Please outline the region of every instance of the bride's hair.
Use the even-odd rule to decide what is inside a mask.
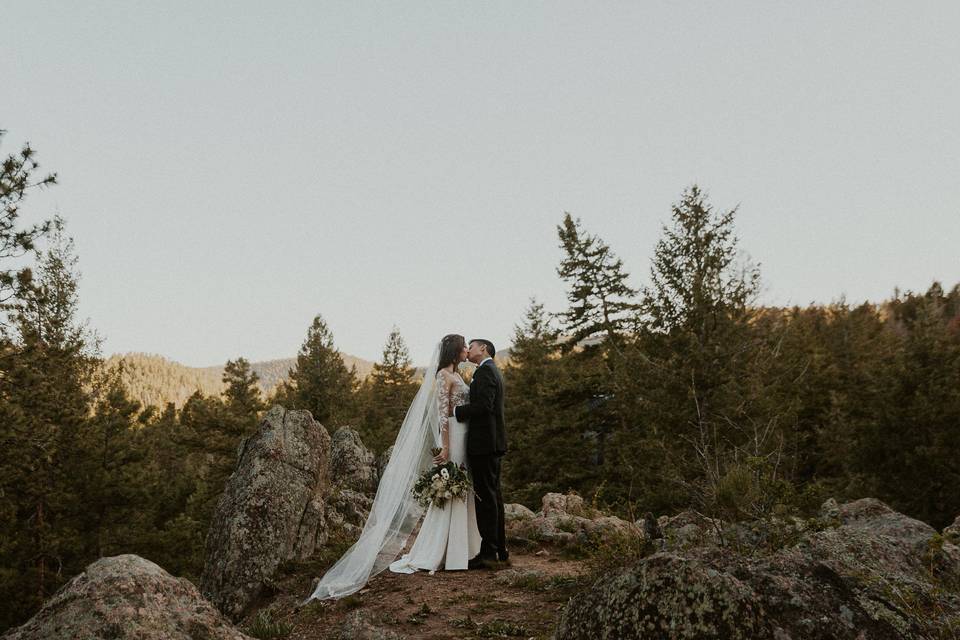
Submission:
[[[455,367],[458,362],[459,355],[466,344],[464,336],[457,334],[449,334],[443,337],[440,346],[440,351],[437,372],[453,363]]]

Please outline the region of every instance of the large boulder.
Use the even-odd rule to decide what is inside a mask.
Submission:
[[[375,456],[363,443],[359,434],[356,430],[348,426],[342,426],[334,433],[331,444],[330,467],[331,480],[335,485],[363,494],[373,494],[377,487],[379,473]]]
[[[948,637],[957,631],[960,618],[960,550],[923,523],[896,512],[877,500],[868,499],[826,508],[829,517],[803,529],[795,528],[796,542],[782,548],[751,554],[738,553],[732,545],[720,546],[706,536],[700,546],[674,548],[654,554],[621,571],[599,578],[590,589],[572,598],[558,622],[557,640],[631,638],[772,638],[776,640],[881,639]]]
[[[226,620],[212,604],[205,600],[190,581],[172,576],[153,562],[135,555],[128,554],[99,559],[60,588],[27,623],[6,633],[2,640],[46,640],[62,638],[100,638],[150,640],[191,640],[201,638],[211,640],[252,640]]]
[[[325,428],[313,420],[309,411],[288,411],[280,406],[274,406],[265,415],[258,430],[243,441],[239,449],[238,461],[214,512],[205,547],[206,560],[201,580],[201,591],[223,612],[235,620],[242,615],[260,594],[271,588],[278,569],[286,561],[307,559],[326,541],[325,501],[330,489],[329,472],[330,438]]]

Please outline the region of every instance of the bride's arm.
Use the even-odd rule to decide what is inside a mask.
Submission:
[[[442,449],[439,455],[434,458],[434,464],[440,464],[445,463],[449,458],[449,418],[452,412],[452,382],[445,374],[441,374],[440,387],[438,399],[439,425],[442,445]]]

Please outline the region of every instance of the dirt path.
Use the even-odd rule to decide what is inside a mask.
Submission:
[[[321,567],[303,567],[283,579],[278,595],[260,604],[259,610],[270,609],[272,620],[290,625],[289,639],[324,639],[337,637],[347,616],[358,610],[374,625],[399,633],[410,639],[494,638],[507,637],[546,639],[551,637],[558,613],[576,587],[576,580],[584,571],[583,562],[563,558],[553,551],[533,549],[528,551],[517,550],[511,554],[511,567],[494,570],[485,570],[427,573],[422,571],[412,575],[393,574],[386,571],[377,576],[361,592],[334,602],[314,602],[296,611],[297,600],[308,594],[314,575],[322,574]],[[241,623],[248,631],[257,614],[253,614]]]

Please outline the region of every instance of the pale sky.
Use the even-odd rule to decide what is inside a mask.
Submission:
[[[294,356],[315,313],[323,313],[341,351],[376,360],[393,324],[398,326],[418,363],[445,332],[482,335],[505,347],[532,294],[557,311],[565,304],[555,227],[569,210],[622,257],[636,287],[647,283],[651,254],[672,205],[689,184],[699,182],[719,209],[740,204],[737,226],[742,248],[761,265],[767,304],[879,300],[900,289],[925,290],[935,278],[951,286],[960,276],[960,2],[733,3],[627,2],[52,2],[7,0],[0,15],[0,127],[9,131],[0,148],[4,156],[29,139],[62,184],[28,199],[26,221],[61,213],[76,244],[81,273],[81,313],[105,339],[103,353],[146,351],[199,367],[242,356],[255,360]]]

